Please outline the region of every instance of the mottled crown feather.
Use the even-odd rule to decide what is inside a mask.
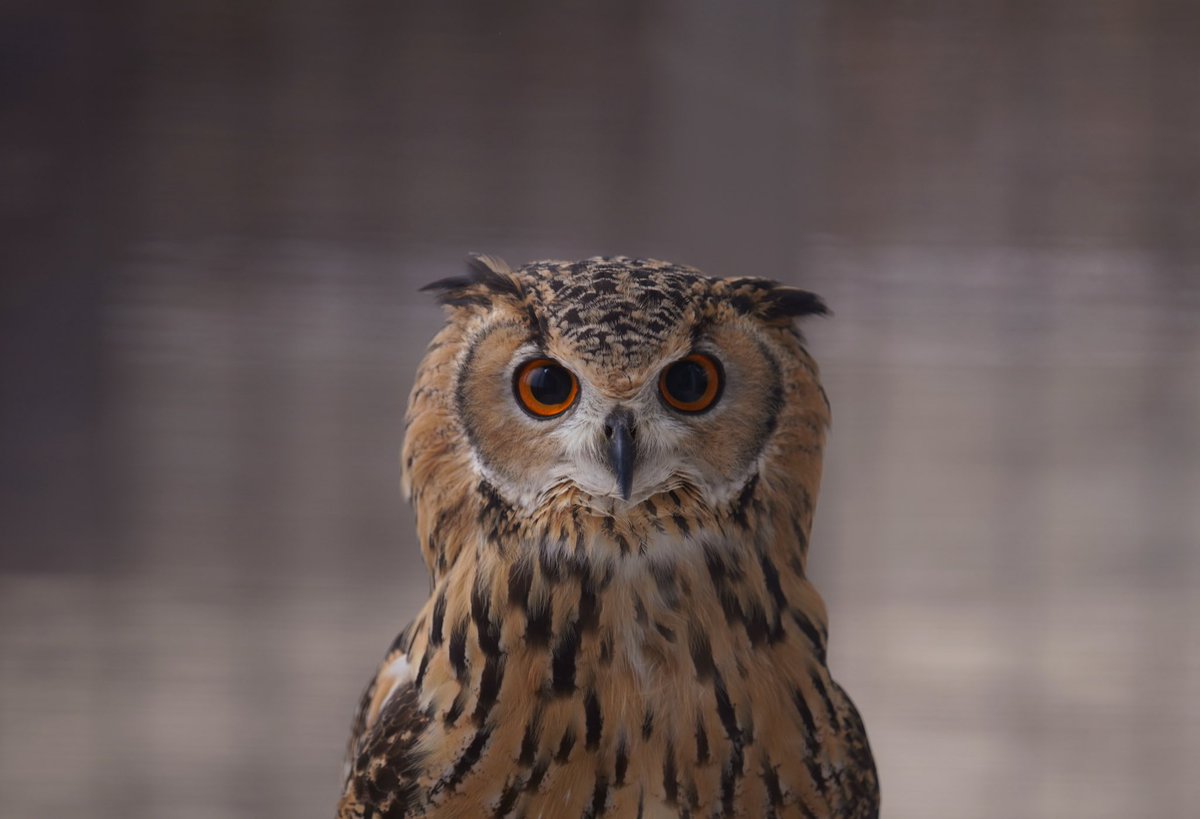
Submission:
[[[760,277],[721,278],[708,276],[694,268],[651,259],[623,257],[595,257],[575,262],[555,261],[533,261],[515,271],[500,258],[474,253],[467,258],[468,271],[463,275],[441,279],[423,287],[421,291],[436,291],[439,303],[452,307],[488,306],[497,298],[511,299],[536,309],[564,309],[564,305],[574,305],[568,315],[577,324],[586,319],[589,324],[606,323],[623,304],[647,307],[654,302],[677,318],[688,304],[697,306],[727,304],[740,313],[771,323],[786,323],[801,317],[831,313],[819,295]]]

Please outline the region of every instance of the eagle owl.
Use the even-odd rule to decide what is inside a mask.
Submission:
[[[759,278],[712,278],[685,266],[625,257],[532,263],[514,271],[498,259],[472,257],[468,275],[434,283],[449,316],[420,365],[406,420],[403,485],[415,508],[420,547],[432,577],[431,597],[394,642],[363,697],[352,733],[339,817],[875,817],[880,803],[874,763],[859,713],[826,667],[826,608],[806,575],[806,557],[830,406],[793,319],[826,311],[816,295]]]

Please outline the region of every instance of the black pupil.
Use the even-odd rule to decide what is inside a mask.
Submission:
[[[532,369],[528,374],[527,381],[530,391],[534,398],[543,404],[550,405],[558,405],[567,401],[570,396],[572,388],[571,376],[564,368],[551,365],[543,365]]]
[[[665,387],[670,396],[681,403],[690,404],[699,401],[706,393],[709,383],[708,373],[702,366],[693,361],[682,361],[671,366],[668,370],[665,377]]]

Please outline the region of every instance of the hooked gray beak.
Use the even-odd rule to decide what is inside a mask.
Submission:
[[[631,492],[636,454],[632,413],[626,409],[617,409],[612,411],[606,420],[604,430],[609,443],[609,463],[617,482],[619,491],[623,500],[628,500]]]

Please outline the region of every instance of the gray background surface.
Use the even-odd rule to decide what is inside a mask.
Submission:
[[[493,252],[512,260],[622,253],[686,261],[713,273],[767,275],[822,293],[837,315],[807,326],[835,411],[810,566],[832,612],[831,666],[863,710],[879,763],[888,818],[1189,816],[1200,798],[1200,168],[1200,6],[1137,0],[856,3],[563,3],[536,13],[506,5],[274,2],[74,3],[17,0],[0,14],[0,801],[4,819],[58,816],[205,818],[331,816],[350,710],[375,661],[428,588],[397,482],[403,408],[419,354],[441,319],[418,285],[458,271],[467,250]]]

